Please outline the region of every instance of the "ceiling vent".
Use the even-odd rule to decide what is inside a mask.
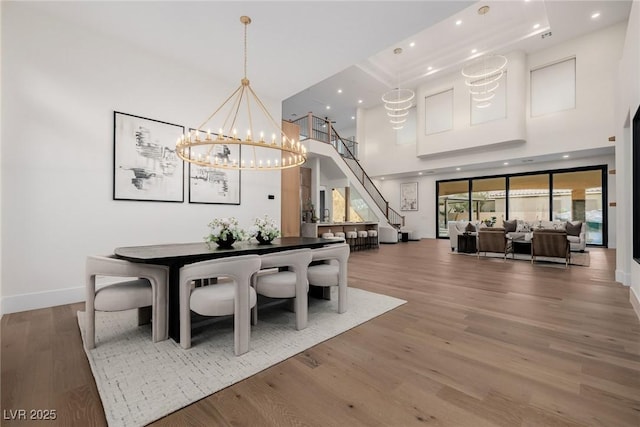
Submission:
[[[531,159],[524,159],[523,158],[522,163],[530,163],[534,161]]]
[[[552,32],[551,31],[547,31],[549,32],[546,32],[542,34],[541,33],[541,38],[544,39],[548,37],[551,37],[552,36]]]

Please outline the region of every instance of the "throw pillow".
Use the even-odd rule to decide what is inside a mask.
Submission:
[[[527,233],[531,231],[530,224],[522,220],[518,220],[517,222],[517,226],[515,231],[519,233]]]
[[[566,222],[565,228],[566,228],[567,235],[572,236],[579,236],[581,231],[582,226],[582,222],[578,222],[574,224],[570,222]]]
[[[475,232],[476,230],[475,226],[472,223],[468,223],[466,227],[465,231],[471,233],[471,232]]]
[[[517,220],[512,220],[510,221],[503,221],[503,226],[505,230],[506,233],[513,232],[515,232],[517,228]]]

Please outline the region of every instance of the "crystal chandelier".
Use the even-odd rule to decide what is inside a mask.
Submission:
[[[176,147],[178,155],[183,160],[202,167],[237,170],[279,170],[302,165],[307,160],[306,148],[297,141],[287,137],[251,87],[247,75],[247,26],[252,22],[248,16],[241,16],[240,20],[244,27],[244,76],[239,87],[196,129],[188,130],[177,142]],[[272,130],[270,140],[265,140],[265,134],[262,130],[257,137],[253,129],[253,118],[251,108],[251,103],[258,107]],[[214,133],[206,127],[220,112],[226,117],[213,128],[219,131]],[[244,138],[238,135],[238,126],[246,126],[246,134]],[[246,116],[242,118],[240,112],[246,112]]]
[[[477,108],[486,108],[491,105],[491,101],[495,96],[495,92],[499,85],[499,81],[505,73],[507,62],[507,58],[501,55],[491,54],[485,54],[468,63],[461,72],[465,79],[465,83],[469,88],[470,95]],[[483,6],[477,10],[479,15],[486,15],[490,10],[489,6]]]
[[[390,122],[394,130],[399,130],[403,128],[409,114],[409,110],[412,106],[415,93],[410,89],[396,87],[387,92],[382,95],[382,99]],[[402,48],[397,48],[393,52],[396,56],[403,52]]]

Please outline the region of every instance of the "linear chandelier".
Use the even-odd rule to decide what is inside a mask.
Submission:
[[[477,108],[486,108],[491,105],[491,101],[495,96],[495,92],[499,86],[499,81],[505,73],[507,62],[507,58],[501,55],[493,54],[485,54],[468,63],[461,72],[465,79],[465,83],[469,88],[470,95]],[[490,7],[485,5],[478,9],[478,14],[484,16],[489,12]]]
[[[382,97],[387,114],[394,130],[399,130],[403,128],[408,116],[410,107],[412,107],[415,94],[411,89],[396,87],[383,94]],[[397,48],[393,52],[396,56],[403,52],[402,48]]]
[[[178,156],[187,162],[207,168],[238,170],[279,170],[303,165],[307,158],[306,149],[300,142],[287,137],[251,87],[247,74],[247,26],[252,22],[248,16],[241,16],[240,20],[244,27],[244,76],[239,87],[196,129],[191,129],[178,139],[176,146]],[[259,108],[272,130],[270,140],[265,140],[265,134],[262,130],[257,137],[253,129],[252,103]],[[218,129],[218,133],[212,133],[210,128],[204,129],[221,112],[226,113],[223,122],[213,129]],[[238,126],[246,127],[246,137],[238,136]],[[246,116],[242,115],[246,110]]]

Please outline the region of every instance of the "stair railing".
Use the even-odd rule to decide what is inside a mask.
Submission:
[[[401,215],[396,211],[389,207],[389,204],[372,181],[358,161],[354,151],[357,152],[357,142],[343,139],[333,127],[330,120],[317,117],[311,113],[292,122],[300,126],[300,140],[311,139],[331,144],[338,152],[342,158],[371,197],[380,210],[384,213],[389,223],[398,228],[404,226],[405,217]]]

